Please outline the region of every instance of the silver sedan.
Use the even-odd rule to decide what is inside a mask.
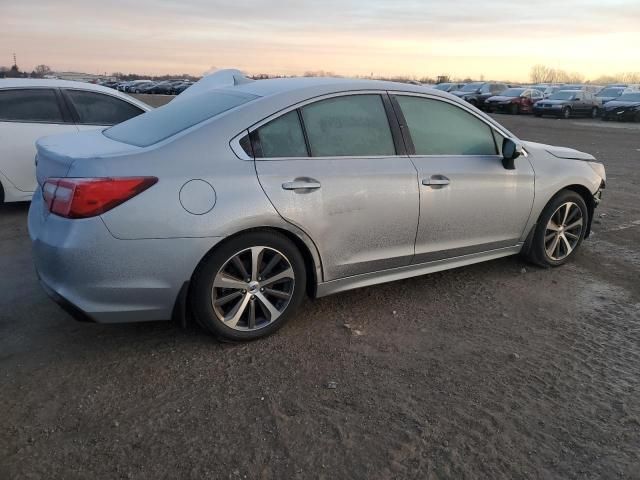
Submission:
[[[590,155],[575,150],[521,141],[494,120],[450,94],[419,86],[363,80],[309,78],[250,81],[234,74],[228,82],[209,81],[193,87],[167,105],[107,129],[44,138],[37,142],[37,187],[28,216],[36,268],[44,289],[73,315],[99,322],[162,320],[191,315],[213,334],[233,340],[249,340],[272,333],[293,316],[305,293],[315,297],[522,253],[541,266],[560,266],[572,257],[589,234],[592,217],[605,183],[605,168]]]

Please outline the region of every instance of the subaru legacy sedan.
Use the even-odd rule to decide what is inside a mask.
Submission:
[[[573,257],[586,237],[605,182],[605,168],[590,155],[567,148],[525,142],[468,103],[452,95],[425,87],[378,81],[320,78],[277,79],[252,82],[235,76],[231,82],[198,87],[164,106],[107,129],[45,138],[37,143],[37,178],[39,185],[29,212],[29,228],[38,275],[44,289],[73,315],[98,322],[121,322],[185,318],[186,312],[215,335],[233,340],[250,340],[272,333],[292,317],[306,294],[315,297],[518,254],[544,267],[560,266]]]

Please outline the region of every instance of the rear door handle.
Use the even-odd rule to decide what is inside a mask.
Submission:
[[[315,190],[320,188],[321,184],[314,180],[295,180],[290,182],[286,182],[281,185],[284,190]]]
[[[445,186],[450,184],[450,179],[445,176],[441,175],[434,175],[429,178],[426,178],[422,180],[422,185],[429,186]]]

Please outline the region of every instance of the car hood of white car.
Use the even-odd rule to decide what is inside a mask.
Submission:
[[[589,161],[596,161],[595,157],[587,153],[566,147],[553,146],[534,142],[523,142],[525,147],[534,150],[543,150],[558,158],[567,159]]]

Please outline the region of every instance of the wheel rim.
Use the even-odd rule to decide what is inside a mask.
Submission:
[[[598,110],[597,108],[593,108],[592,111],[592,118],[597,118],[598,114]]]
[[[584,223],[583,215],[582,211],[578,205],[572,202],[566,202],[559,207],[552,215],[546,227],[544,241],[546,254],[551,260],[558,261],[565,259],[574,251],[581,237]]]
[[[295,283],[295,275],[291,264],[284,254],[272,248],[264,246],[255,246],[238,252],[228,259],[215,276],[212,289],[212,307],[218,319],[225,325],[235,330],[250,331],[264,328],[276,321],[285,311],[292,297]]]
[[[566,119],[570,118],[570,113],[571,113],[570,109],[566,108],[564,111],[564,116]]]

